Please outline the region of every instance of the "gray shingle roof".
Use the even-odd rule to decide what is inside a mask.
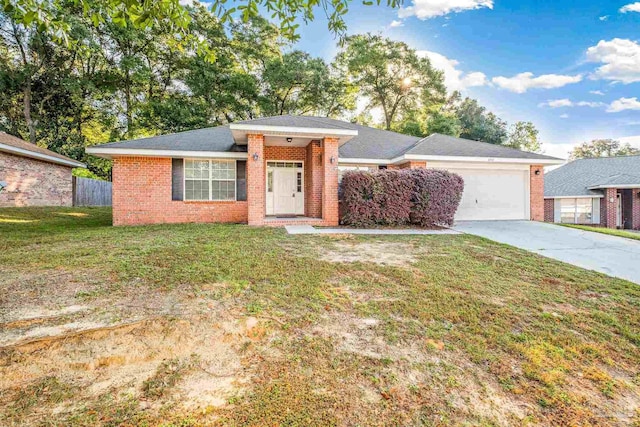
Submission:
[[[238,146],[236,146],[228,125],[195,130],[138,139],[134,140],[108,143],[96,147],[115,148],[144,149],[170,150],[191,151],[240,151]]]
[[[416,137],[333,119],[320,117],[284,115],[243,121],[236,123],[257,125],[358,130],[358,134],[340,147],[339,156],[343,159],[360,159],[389,160],[404,154],[455,156],[518,158],[525,159],[555,159],[552,157],[530,153],[491,144],[436,134],[423,138]],[[193,151],[246,151],[246,148],[235,145],[229,125],[134,140],[104,144],[97,147]]]
[[[625,157],[613,157],[576,160],[545,174],[545,197],[549,198],[567,196],[587,196],[602,195],[602,191],[588,189],[592,187],[611,185],[640,185],[640,156],[627,156]]]
[[[405,154],[447,156],[478,157],[501,158],[553,160],[559,160],[553,157],[539,154],[522,151],[504,146],[439,134],[433,134],[419,141],[414,147],[408,150]]]

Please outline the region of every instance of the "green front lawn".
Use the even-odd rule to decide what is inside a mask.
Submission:
[[[558,224],[566,227],[589,231],[621,237],[627,238],[629,239],[640,240],[640,233],[636,233],[624,230],[617,229],[613,229],[602,227],[596,227],[583,225],[569,224]]]
[[[33,209],[0,209],[0,425],[94,426],[141,425],[185,426],[208,425],[240,426],[541,425],[640,425],[640,286],[469,235],[413,236],[289,236],[281,229],[215,224],[111,227],[109,209]]]

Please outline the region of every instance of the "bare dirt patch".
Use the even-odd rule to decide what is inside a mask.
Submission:
[[[326,261],[340,263],[367,262],[383,265],[396,266],[407,266],[417,261],[417,254],[412,245],[404,243],[376,242],[339,241],[328,247],[323,248],[319,254],[320,258]]]

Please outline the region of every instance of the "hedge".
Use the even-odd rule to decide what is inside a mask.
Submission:
[[[375,172],[357,171],[349,171],[343,176],[340,189],[341,199],[341,220],[343,224],[359,227],[417,225],[423,227],[430,227],[453,224],[453,219],[461,198],[465,182],[460,176],[446,171],[430,169],[409,169],[407,170],[384,170]]]

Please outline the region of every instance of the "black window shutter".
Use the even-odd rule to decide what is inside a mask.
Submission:
[[[183,190],[184,170],[184,163],[182,158],[172,158],[172,200],[184,200]]]
[[[246,178],[246,160],[238,160],[236,163],[236,198],[239,201],[247,201]]]

